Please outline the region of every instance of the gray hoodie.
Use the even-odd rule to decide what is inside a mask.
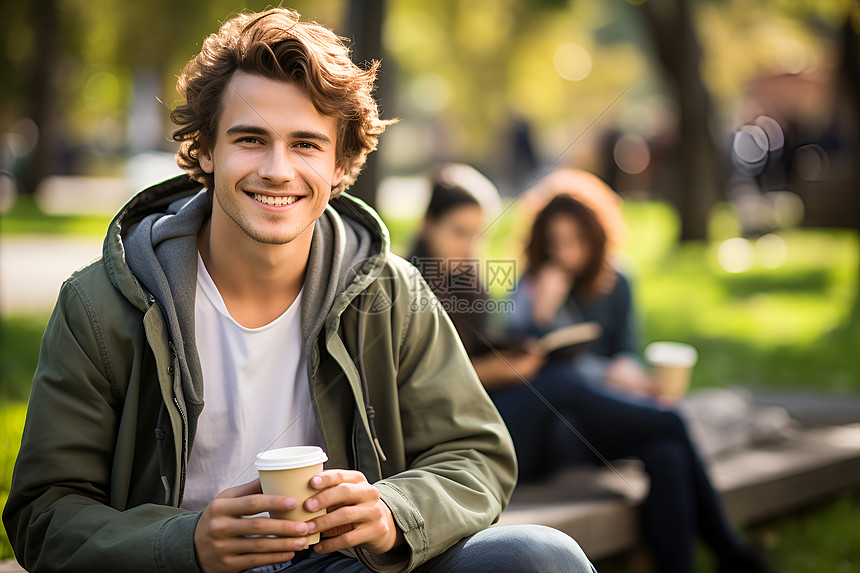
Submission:
[[[152,295],[166,318],[170,337],[181,369],[182,388],[174,389],[180,408],[187,416],[187,442],[193,444],[198,418],[204,406],[204,387],[196,344],[194,318],[198,245],[198,233],[212,210],[211,194],[202,189],[197,194],[176,200],[163,212],[150,214],[130,230],[124,241],[127,263],[138,280]],[[371,233],[369,228],[350,218],[338,218],[330,204],[315,224],[304,286],[301,313],[302,336],[309,357],[311,344],[319,335],[337,293],[342,292],[353,279],[362,262],[382,251],[382,237]],[[351,203],[334,202],[349,209]],[[344,221],[338,226],[334,221]],[[312,373],[309,365],[309,380]]]

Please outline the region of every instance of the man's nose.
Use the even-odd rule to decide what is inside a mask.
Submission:
[[[271,181],[275,183],[287,182],[295,178],[296,172],[294,164],[298,159],[290,150],[286,144],[280,145],[276,145],[271,146],[258,170],[260,177]]]

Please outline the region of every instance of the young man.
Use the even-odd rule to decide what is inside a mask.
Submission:
[[[341,41],[327,28],[299,21],[297,13],[276,9],[227,21],[184,70],[177,87],[186,101],[172,113],[181,147],[176,160],[189,174],[147,189],[130,201],[111,223],[102,258],[77,272],[64,284],[44,338],[21,449],[3,519],[20,563],[32,571],[309,571],[428,571],[477,570],[592,571],[590,564],[572,539],[551,529],[535,527],[485,529],[497,519],[515,484],[514,452],[506,430],[479,383],[451,323],[437,305],[417,311],[415,301],[433,296],[411,266],[388,252],[388,232],[372,209],[341,192],[353,181],[384,127],[371,94],[376,65],[365,71],[354,65]],[[272,447],[320,444],[330,457],[325,470],[310,481],[317,493],[305,503],[308,510],[327,509],[326,515],[306,522],[271,519],[264,513],[297,506],[294,497],[262,494],[253,466],[256,453]],[[309,548],[307,535],[336,529],[340,532]]]

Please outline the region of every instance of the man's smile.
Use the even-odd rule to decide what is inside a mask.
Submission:
[[[247,195],[251,197],[259,203],[272,207],[283,207],[295,204],[304,198],[304,196],[298,195],[290,195],[276,196],[250,192],[246,192]]]

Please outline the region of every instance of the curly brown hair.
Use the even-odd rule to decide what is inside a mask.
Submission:
[[[590,255],[585,267],[574,282],[574,290],[587,298],[595,298],[599,293],[601,275],[608,268],[607,255],[607,235],[594,211],[583,203],[567,195],[557,195],[538,214],[534,221],[529,242],[526,249],[526,274],[533,277],[538,273],[542,266],[550,260],[549,229],[551,221],[557,218],[567,218],[578,224],[582,229],[590,248]]]
[[[207,37],[200,52],[185,65],[177,84],[177,90],[185,101],[171,112],[171,120],[180,127],[171,136],[181,144],[176,156],[176,163],[193,178],[211,190],[214,184],[214,175],[203,171],[199,163],[199,153],[214,146],[224,90],[236,71],[242,71],[282,81],[295,82],[306,88],[315,107],[320,113],[337,118],[336,162],[344,169],[345,177],[332,191],[332,198],[354,183],[370,152],[376,149],[378,137],[393,120],[380,120],[373,92],[379,62],[374,60],[365,71],[351,61],[349,50],[340,38],[329,29],[314,22],[301,22],[299,13],[288,9],[276,8],[258,13],[241,14],[225,22],[216,33]]]

